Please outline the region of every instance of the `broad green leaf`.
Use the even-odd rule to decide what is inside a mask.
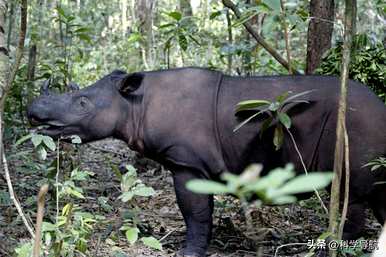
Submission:
[[[30,134],[26,135],[22,137],[16,141],[15,146],[17,146],[23,143],[29,139],[32,138],[33,134]]]
[[[313,90],[309,90],[293,95],[289,96],[288,98],[284,100],[283,104],[288,103],[295,99],[300,97],[311,93],[317,90],[314,89]]]
[[[245,101],[239,102],[236,106],[236,113],[243,111],[250,110],[256,110],[256,108],[267,105],[271,104],[269,103],[271,102],[264,100],[247,100]]]
[[[41,160],[46,160],[47,156],[47,152],[43,146],[39,145],[38,144],[37,150],[38,158]]]
[[[271,171],[265,176],[262,177],[254,183],[249,185],[247,185],[247,189],[255,192],[269,189],[270,188],[274,189],[279,187],[283,185],[286,181],[294,177],[295,176],[295,172],[293,170],[294,166],[291,164],[287,164],[285,168],[281,168],[281,167],[275,169]]]
[[[265,119],[261,126],[260,133],[260,138],[262,138],[265,131],[272,125],[273,117],[267,117],[269,118]]]
[[[84,199],[85,198],[82,194],[82,193],[78,191],[73,189],[74,188],[67,188],[66,191],[67,194],[71,195],[80,199]]]
[[[156,238],[152,237],[144,237],[142,238],[141,239],[141,240],[144,244],[145,245],[149,247],[154,249],[159,250],[161,251],[162,249],[162,245]]]
[[[237,125],[233,131],[234,132],[235,132],[240,129],[240,128],[246,124],[254,118],[263,113],[267,111],[269,109],[264,109],[252,115],[248,118],[246,119],[238,125]]]
[[[33,134],[31,138],[32,144],[33,142],[34,147],[38,147],[41,144],[43,140],[43,136],[39,134]]]
[[[81,138],[77,135],[72,135],[70,136],[71,140],[71,143],[76,144],[80,144],[82,142]]]
[[[43,138],[42,138],[44,143],[46,147],[50,149],[51,151],[55,151],[56,147],[56,145],[52,138],[48,136],[43,136]]]
[[[263,2],[267,5],[273,10],[276,12],[280,12],[281,8],[280,0],[263,0]]]
[[[287,91],[285,92],[280,95],[276,97],[276,101],[280,103],[282,103],[288,96],[291,92],[292,91]]]
[[[138,238],[139,230],[138,228],[134,227],[135,228],[131,228],[127,230],[126,229],[126,233],[125,231],[126,238],[131,245],[132,245],[136,242]]]
[[[122,200],[122,202],[126,202],[131,200],[134,196],[134,193],[132,192],[125,192],[119,196],[119,197],[117,198]]]
[[[181,33],[178,34],[178,39],[179,45],[183,51],[186,51],[188,46],[188,44],[187,39],[185,35]]]
[[[43,222],[42,225],[42,232],[49,232],[56,231],[57,227],[56,225],[48,222]]]
[[[283,127],[279,124],[278,124],[275,129],[274,134],[273,142],[276,150],[279,150],[281,148],[284,141],[284,136]]]
[[[294,178],[288,182],[276,191],[272,193],[271,197],[276,197],[286,195],[291,195],[300,193],[311,192],[315,189],[319,189],[323,188],[327,186],[331,183],[333,177],[333,173],[329,172],[330,173],[324,172],[313,172],[306,175],[304,174]]]
[[[281,123],[288,129],[291,127],[291,119],[287,114],[283,112],[279,112],[278,115],[278,117]]]
[[[142,185],[143,186],[139,186],[134,189],[133,192],[135,195],[140,196],[146,197],[151,196],[155,194],[155,192],[153,188]]]
[[[218,182],[207,180],[198,179],[194,179],[189,181],[188,181],[186,185],[186,188],[192,191],[192,192],[204,194],[221,194],[228,193],[230,192],[226,185],[223,184]]]
[[[178,21],[180,21],[182,17],[182,14],[180,12],[174,11],[175,12],[171,12],[167,13],[168,16],[173,18],[174,19]]]
[[[216,12],[212,12],[210,15],[209,19],[212,20],[221,15],[223,13],[220,11],[214,11]]]
[[[272,203],[275,204],[280,205],[284,204],[288,204],[293,203],[297,201],[297,198],[294,196],[284,195],[286,196],[280,196],[272,199]]]

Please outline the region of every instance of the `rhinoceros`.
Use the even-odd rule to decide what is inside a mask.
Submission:
[[[259,134],[262,119],[255,119],[236,132],[232,131],[244,118],[235,114],[235,105],[241,101],[251,99],[271,100],[289,90],[295,95],[312,89],[311,93],[301,96],[309,104],[300,104],[289,112],[292,122],[291,130],[308,170],[331,171],[333,166],[340,82],[338,78],[325,76],[267,76],[245,77],[228,76],[216,71],[192,67],[157,71],[128,73],[117,70],[107,75],[90,86],[77,91],[55,94],[44,89],[42,94],[28,108],[28,117],[31,125],[48,125],[40,132],[53,137],[78,135],[84,143],[110,137],[124,140],[131,149],[166,166],[172,172],[177,201],[187,227],[185,246],[179,251],[178,256],[204,257],[211,237],[212,224],[213,196],[194,193],[185,188],[185,184],[192,179],[205,179],[220,180],[220,175],[226,171],[239,174],[251,163],[261,163],[266,171],[290,162],[294,164],[297,170],[302,171],[301,163],[293,145],[286,134],[280,151],[275,149],[269,131],[261,138]],[[350,145],[350,195],[348,217],[344,231],[344,239],[358,238],[364,226],[366,205],[370,206],[378,220],[383,224],[386,217],[386,184],[377,182],[386,181],[386,172],[383,168],[372,171],[364,164],[386,154],[386,107],[366,86],[350,80],[348,93],[347,126]]]

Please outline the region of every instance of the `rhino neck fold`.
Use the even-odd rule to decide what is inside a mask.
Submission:
[[[123,101],[121,109],[122,111],[123,109],[121,118],[118,122],[115,133],[114,132],[114,137],[120,139],[124,141],[128,144],[129,148],[142,154],[144,152],[144,148],[142,128],[142,96],[133,96]]]

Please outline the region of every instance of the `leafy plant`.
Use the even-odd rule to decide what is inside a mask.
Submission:
[[[349,72],[349,77],[362,83],[368,86],[386,103],[386,49],[381,42],[373,42],[366,34],[360,34],[354,37]],[[331,75],[340,75],[340,70],[342,54],[342,43],[338,42],[336,47],[332,48],[323,59],[319,67],[316,71],[318,74]]]
[[[197,193],[214,194],[232,194],[245,202],[254,195],[258,196],[258,203],[275,204],[286,204],[296,202],[295,194],[311,192],[315,189],[320,189],[326,187],[332,181],[332,173],[320,172],[313,172],[306,175],[300,175],[296,177],[296,173],[292,164],[288,164],[283,168],[277,168],[269,172],[266,176],[260,177],[262,169],[261,165],[256,164],[249,166],[240,176],[229,173],[225,173],[221,178],[225,183],[207,180],[198,179],[189,181],[186,186],[190,190]]]
[[[371,171],[374,171],[378,169],[384,167],[382,168],[386,168],[386,158],[384,157],[379,157],[375,159],[364,165],[364,167],[372,166],[371,167]]]
[[[268,117],[264,119],[260,128],[260,136],[262,136],[265,131],[272,126],[275,125],[275,128],[273,142],[276,148],[276,151],[280,149],[284,141],[284,127],[288,132],[292,124],[291,119],[287,113],[289,110],[298,104],[303,103],[308,103],[308,101],[302,100],[296,100],[300,97],[308,94],[314,91],[313,90],[309,90],[293,95],[289,96],[291,92],[286,92],[276,97],[274,101],[262,100],[248,100],[240,102],[236,105],[235,113],[237,114],[241,112],[255,112],[255,113],[240,123],[234,130],[235,133],[238,130],[253,119],[260,115],[264,114],[268,114]]]
[[[140,237],[140,228],[139,230],[140,221],[139,216],[140,210],[136,202],[136,197],[149,197],[155,194],[154,189],[145,185],[137,176],[136,169],[130,165],[126,165],[126,173],[122,175],[118,168],[114,167],[113,170],[121,182],[121,189],[122,193],[118,198],[123,202],[128,204],[129,210],[125,211],[130,215],[126,215],[127,217],[123,225],[120,230],[124,231],[127,241],[132,245],[139,240],[145,245],[151,248],[158,250],[162,250],[162,246],[160,242],[155,238],[151,236],[149,237]]]
[[[15,146],[17,146],[27,141],[27,140],[31,140],[37,152],[38,156],[41,160],[45,160],[47,157],[47,150],[54,151],[56,150],[56,145],[52,138],[48,136],[43,135],[39,134],[31,133],[25,136],[24,136],[18,140],[15,144]]]

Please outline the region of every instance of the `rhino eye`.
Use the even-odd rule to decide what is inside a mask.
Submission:
[[[81,97],[79,97],[76,101],[76,103],[75,107],[78,111],[82,112],[86,112],[89,111],[92,105],[88,98],[83,96]]]

